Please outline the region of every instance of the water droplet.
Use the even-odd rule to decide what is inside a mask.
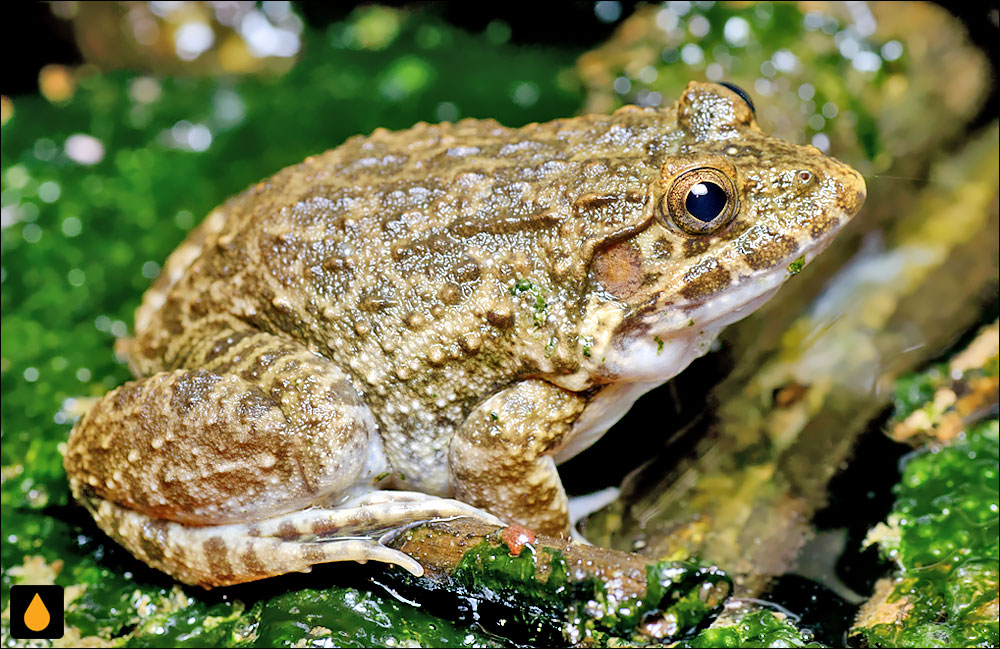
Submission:
[[[702,38],[708,34],[710,30],[710,23],[707,18],[701,15],[695,15],[690,20],[688,27],[689,30],[692,35],[698,38]]]
[[[881,51],[882,58],[888,61],[893,61],[899,58],[903,52],[903,45],[898,41],[894,40],[886,43],[882,46]]]
[[[84,134],[75,134],[67,138],[65,145],[65,152],[68,157],[79,164],[84,165],[93,165],[103,160],[105,153],[105,149],[103,143],[98,139],[90,135]]]
[[[47,203],[55,202],[59,197],[61,193],[61,189],[59,184],[53,181],[48,181],[40,184],[38,191],[38,195],[41,200]]]
[[[174,39],[175,49],[178,57],[187,61],[193,60],[212,46],[215,40],[212,28],[205,23],[192,21],[183,24],[174,32]]]
[[[64,235],[68,237],[74,237],[80,234],[82,230],[82,224],[79,218],[71,216],[63,220],[61,228]]]
[[[453,102],[445,101],[438,104],[435,110],[435,115],[438,120],[444,122],[453,122],[458,118],[459,114],[458,107]]]
[[[692,66],[700,64],[704,58],[704,53],[701,47],[693,43],[689,43],[684,45],[680,52],[681,58],[685,63]]]
[[[158,263],[154,261],[148,261],[143,264],[141,271],[144,278],[151,279],[156,278],[160,271],[160,267]]]
[[[525,81],[516,85],[512,93],[512,99],[514,103],[522,107],[528,107],[533,105],[538,101],[540,94],[537,84]]]
[[[739,47],[745,46],[749,41],[750,29],[749,23],[742,17],[735,16],[728,19],[724,27],[724,37],[727,42],[734,46]]]
[[[602,0],[595,3],[594,9],[596,17],[602,22],[608,23],[612,23],[616,21],[621,17],[622,11],[621,2],[610,0]]]

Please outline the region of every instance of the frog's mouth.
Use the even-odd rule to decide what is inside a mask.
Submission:
[[[741,277],[737,282],[738,286],[685,307],[686,312],[697,326],[722,328],[745,318],[771,299],[786,281],[797,274],[827,247],[833,240],[836,232],[831,232],[827,236],[809,243],[801,249],[788,255],[770,268]],[[669,331],[661,331],[666,335],[670,335]]]
[[[771,299],[785,282],[826,248],[833,238],[831,233],[788,256],[769,268],[740,277],[732,287],[704,299],[677,307],[653,306],[647,314],[624,320],[613,336],[598,373],[606,380],[662,383],[681,372],[690,362],[708,352],[712,343],[723,328],[745,318]]]
[[[737,288],[681,310],[666,310],[653,315],[626,320],[611,338],[595,374],[599,383],[611,383],[601,389],[575,424],[569,442],[555,455],[556,463],[564,462],[588,447],[619,419],[641,395],[659,386],[684,370],[691,361],[705,353],[722,328],[748,315],[773,297],[789,274],[784,268],[772,268],[759,274]],[[808,258],[814,257],[821,250],[815,249]]]

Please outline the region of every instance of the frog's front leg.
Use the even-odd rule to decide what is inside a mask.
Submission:
[[[236,583],[307,568],[316,563],[345,560],[393,562],[419,574],[422,569],[412,558],[381,545],[377,539],[387,531],[414,521],[459,515],[478,515],[473,508],[455,501],[404,492],[371,492],[375,475],[386,469],[371,413],[345,376],[332,364],[296,342],[223,322],[175,349],[178,368],[126,384],[106,395],[80,420],[69,437],[64,462],[75,497],[89,508],[100,527],[141,559],[183,581],[209,586]]]
[[[586,405],[585,397],[540,380],[531,379],[521,382],[492,396],[474,409],[453,437],[449,450],[449,466],[453,491],[456,498],[492,513],[509,522],[520,523],[547,535],[567,534],[569,530],[567,499],[552,456],[566,443],[573,424]]]

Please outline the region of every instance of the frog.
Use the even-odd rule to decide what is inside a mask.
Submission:
[[[384,561],[421,576],[421,563],[386,543],[400,530],[427,521],[467,516],[499,526],[517,524],[548,536],[569,534],[568,500],[556,467],[596,442],[644,393],[666,382],[707,351],[722,329],[763,305],[859,212],[868,190],[860,173],[812,146],[789,143],[764,133],[757,122],[751,97],[734,85],[692,81],[673,105],[664,108],[626,106],[609,115],[585,115],[511,128],[485,118],[360,134],[256,184],[212,211],[169,257],[137,310],[126,357],[136,378],[104,395],[74,424],[63,459],[72,492],[102,530],[141,560],[185,583],[213,587],[256,580],[338,561]]]

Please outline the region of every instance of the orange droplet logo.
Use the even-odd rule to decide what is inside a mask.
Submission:
[[[24,622],[27,628],[35,632],[39,632],[46,628],[50,623],[51,617],[39,594],[35,592],[34,596],[26,610],[24,616]]]

